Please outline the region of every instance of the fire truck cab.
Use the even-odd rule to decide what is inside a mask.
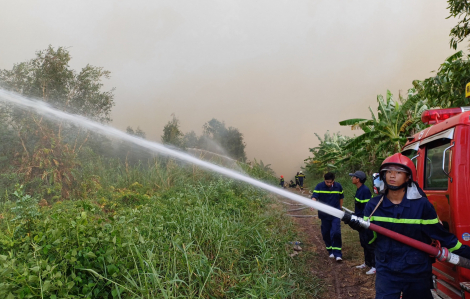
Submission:
[[[433,125],[410,137],[401,152],[414,161],[417,169],[417,182],[426,194],[428,199],[433,205],[443,226],[456,236],[462,244],[470,246],[470,107],[428,110],[422,114],[422,122]],[[443,298],[465,298],[470,299],[470,270],[437,261],[433,266],[433,281],[437,295]],[[470,97],[470,83],[466,86]]]

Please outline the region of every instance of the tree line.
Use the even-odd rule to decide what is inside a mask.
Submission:
[[[163,143],[175,146],[182,149],[191,148],[201,149],[227,156],[235,160],[242,162],[246,161],[245,144],[243,140],[243,135],[237,128],[231,127],[227,127],[225,123],[214,118],[207,122],[203,126],[203,132],[199,137],[193,130],[184,134],[180,128],[180,121],[174,114],[173,117],[164,127],[161,139]]]
[[[12,105],[0,102],[0,192],[5,192],[7,187],[18,183],[27,185],[29,190],[33,190],[47,198],[69,198],[78,187],[77,174],[85,159],[89,159],[91,155],[103,156],[125,160],[127,164],[135,164],[152,157],[149,153],[125,143],[111,139],[65,122],[52,121],[31,111],[19,109]],[[101,67],[87,65],[78,72],[69,66],[72,57],[68,49],[61,47],[55,48],[50,45],[47,49],[37,52],[33,59],[16,64],[10,69],[0,70],[0,87],[23,95],[29,98],[41,100],[65,112],[81,115],[102,123],[109,123],[111,119],[110,115],[114,102],[114,89],[103,91],[103,80],[110,78],[110,72]],[[163,129],[162,142],[182,149],[189,148],[197,148],[227,155],[236,160],[244,162],[246,157],[243,135],[238,129],[226,126],[224,122],[213,119],[204,124],[202,136],[198,136],[192,131],[185,134],[181,132],[178,119],[174,116]],[[138,127],[134,129],[129,125],[125,132],[146,139],[146,133]]]

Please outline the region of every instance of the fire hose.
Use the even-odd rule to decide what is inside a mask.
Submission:
[[[373,231],[414,248],[415,248],[437,258],[440,261],[445,261],[452,264],[465,268],[470,269],[470,260],[452,253],[446,248],[435,247],[403,235],[382,227],[360,218],[346,211],[342,219],[343,221],[348,222],[352,220],[357,220],[363,228],[372,230]]]

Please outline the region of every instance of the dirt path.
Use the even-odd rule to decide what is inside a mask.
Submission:
[[[354,267],[361,263],[359,260],[349,260],[344,257],[350,255],[347,251],[343,250],[343,261],[339,262],[329,258],[322,239],[320,229],[320,220],[316,217],[314,218],[294,218],[294,221],[297,225],[298,231],[301,237],[303,251],[309,251],[314,253],[309,261],[311,268],[311,273],[322,279],[324,283],[322,298],[342,298],[374,298],[375,294],[374,285],[375,275],[365,275],[366,270],[359,270]],[[304,215],[316,215],[318,211],[311,211],[309,208],[304,210],[291,212],[287,214]],[[287,210],[296,208],[294,206],[286,205]],[[295,202],[283,198],[283,201],[295,204]],[[354,250],[361,250],[362,248],[354,247]],[[307,197],[308,194],[302,194]]]

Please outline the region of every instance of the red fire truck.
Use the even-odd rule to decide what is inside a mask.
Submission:
[[[434,206],[440,220],[446,229],[456,235],[462,244],[470,245],[470,106],[460,108],[426,110],[422,115],[422,122],[433,125],[408,138],[408,141],[402,150],[403,154],[411,158],[415,163],[417,170],[417,181],[426,194],[429,200]],[[446,263],[436,262],[433,266],[433,279],[437,295],[443,298],[470,298],[470,269],[466,269]],[[470,82],[466,87],[467,97],[470,97]]]

